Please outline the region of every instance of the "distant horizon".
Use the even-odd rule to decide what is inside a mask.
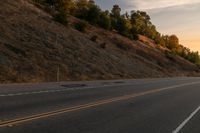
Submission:
[[[130,12],[132,10],[141,10],[145,11],[150,15],[152,23],[156,26],[158,31],[163,34],[170,34],[168,35],[174,34],[178,36],[181,44],[189,48],[193,51],[199,51],[200,53],[200,25],[199,27],[200,21],[200,14],[199,16],[200,8],[200,2],[197,0],[181,0],[177,2],[175,2],[171,0],[159,0],[155,2],[156,1],[150,0],[131,0],[133,1],[125,0],[108,0],[110,1],[95,0],[95,1],[102,9],[107,10],[111,10],[113,5],[118,4],[122,9],[123,14],[126,11]]]

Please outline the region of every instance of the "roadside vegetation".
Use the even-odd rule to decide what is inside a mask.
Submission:
[[[124,14],[121,13],[121,9],[119,5],[114,5],[111,11],[104,11],[92,0],[32,0],[56,11],[55,20],[61,23],[66,25],[68,22],[67,18],[70,15],[74,16],[78,18],[87,21],[76,25],[75,24],[75,28],[80,31],[84,32],[87,26],[87,22],[92,25],[100,27],[111,31],[115,31],[122,35],[127,37],[133,40],[137,40],[139,35],[143,35],[153,40],[156,44],[169,49],[171,54],[178,55],[186,59],[191,62],[196,64],[200,64],[200,57],[198,52],[194,52],[179,43],[179,38],[175,35],[164,35],[158,32],[155,25],[152,24],[150,16],[144,11],[134,10],[129,13],[127,12]]]

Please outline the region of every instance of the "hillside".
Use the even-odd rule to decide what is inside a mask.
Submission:
[[[132,41],[114,32],[107,31],[97,27],[90,26],[85,33],[80,32],[74,29],[70,26],[65,26],[53,20],[52,16],[44,12],[25,0],[8,0],[6,1],[0,1],[0,78],[0,82],[4,83],[15,82],[49,82],[56,81],[57,76],[58,66],[60,70],[60,80],[64,81],[69,80],[88,80],[107,79],[130,78],[170,77],[175,76],[197,76],[199,70],[196,65],[193,64],[178,56],[169,54],[165,49],[158,47],[154,47],[139,41]],[[80,21],[75,18],[71,17],[71,24],[75,21]],[[106,44],[105,49],[100,45]],[[92,41],[95,35],[97,39]]]

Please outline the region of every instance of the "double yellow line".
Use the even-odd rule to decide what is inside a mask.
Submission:
[[[96,107],[98,106],[107,104],[119,101],[127,100],[133,98],[141,96],[158,92],[175,88],[191,85],[195,84],[199,84],[200,82],[191,82],[193,83],[189,83],[178,85],[168,87],[157,89],[152,90],[139,93],[132,94],[128,95],[122,96],[117,97],[105,100],[101,100],[99,101],[93,102],[86,104],[70,107],[69,107],[62,109],[57,110],[44,113],[33,115],[25,117],[15,119],[6,121],[0,122],[0,127],[4,127],[13,125],[28,122],[33,120],[42,119],[40,118],[45,118],[58,115],[60,114],[67,113],[75,111],[77,111],[90,108],[92,107]]]

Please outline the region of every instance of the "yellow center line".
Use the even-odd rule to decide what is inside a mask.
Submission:
[[[109,99],[103,100],[98,101],[89,103],[87,104],[78,105],[78,106],[69,107],[57,110],[44,113],[42,113],[25,117],[23,117],[15,119],[4,121],[0,122],[0,127],[4,127],[17,124],[28,122],[33,120],[37,120],[43,118],[45,118],[58,115],[60,114],[72,112],[81,110],[86,109],[93,107],[97,107],[98,106],[107,104],[119,101],[127,100],[133,98],[150,94],[158,92],[175,88],[197,84],[199,84],[200,82],[193,82],[191,83],[187,83],[179,85],[172,86],[163,88],[157,89],[152,90],[139,93],[136,93],[128,95],[117,97]]]

